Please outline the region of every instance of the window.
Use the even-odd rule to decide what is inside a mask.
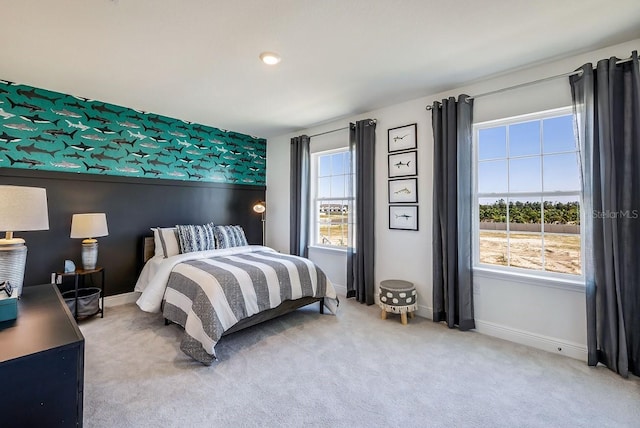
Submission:
[[[348,149],[340,149],[313,154],[312,160],[312,175],[314,179],[312,203],[314,207],[312,211],[312,230],[313,236],[312,241],[313,245],[343,248],[347,248],[350,224],[349,214],[353,199],[349,195],[349,186],[351,182],[349,173],[350,153]]]
[[[580,208],[580,178],[577,147],[573,130],[573,118],[570,108],[557,110],[474,125],[475,175],[475,264],[479,266],[526,270],[530,273],[582,275]]]

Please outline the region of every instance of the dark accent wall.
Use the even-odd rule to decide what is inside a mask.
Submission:
[[[46,231],[15,232],[15,236],[26,240],[28,252],[24,286],[50,282],[51,272],[63,270],[64,259],[71,259],[81,268],[81,240],[69,238],[72,215],[76,213],[106,212],[109,236],[98,238],[99,246],[98,264],[106,269],[106,282],[105,295],[113,295],[132,291],[142,266],[141,245],[142,237],[151,235],[150,227],[169,227],[178,224],[201,224],[213,221],[217,224],[238,224],[244,228],[249,243],[262,244],[262,227],[260,215],[253,212],[252,207],[254,203],[265,198],[265,186],[257,186],[102,176],[0,168],[0,184],[39,187],[47,189],[50,230]]]

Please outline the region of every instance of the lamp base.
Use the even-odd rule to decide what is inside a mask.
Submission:
[[[98,242],[94,239],[87,239],[82,242],[82,261],[84,270],[92,270],[96,268],[97,259],[98,253]]]
[[[16,291],[19,297],[21,294],[23,285],[25,268],[26,264],[27,248],[24,244],[24,240],[18,239],[22,242],[11,242],[17,240],[0,240],[1,241],[10,241],[8,242],[0,242],[0,281],[9,281]]]

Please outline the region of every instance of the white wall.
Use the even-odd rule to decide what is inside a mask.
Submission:
[[[430,114],[424,108],[435,100],[464,93],[473,95],[572,71],[584,64],[613,56],[628,58],[631,51],[640,48],[640,38],[623,44],[522,70],[516,71],[488,80],[427,97],[417,99],[268,140],[267,149],[267,202],[270,210],[267,219],[267,244],[281,251],[289,251],[289,141],[292,136],[304,134],[310,135],[345,126],[351,121],[367,118],[377,118],[376,140],[376,247],[375,270],[376,282],[394,277],[415,282],[419,296],[419,315],[432,318],[432,252],[431,248],[433,143]],[[477,331],[550,351],[569,355],[575,358],[586,359],[586,326],[584,293],[582,289],[545,286],[528,281],[482,275],[476,275],[474,281],[475,312]],[[387,129],[417,122],[418,140],[418,164],[419,232],[388,230],[387,175]],[[476,99],[474,107],[474,121],[479,122],[566,106],[571,104],[570,89],[565,78]],[[344,274],[343,258],[312,252],[311,256],[320,261],[320,267],[329,266],[332,274],[327,275],[336,283],[342,285],[337,277]]]

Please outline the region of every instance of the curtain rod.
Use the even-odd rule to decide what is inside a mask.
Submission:
[[[351,128],[348,126],[340,128],[339,128],[316,134],[312,135],[309,136],[309,138],[315,137],[331,133],[340,131],[345,130]]]
[[[345,127],[339,128],[327,131],[312,135],[309,136],[309,138],[316,137],[327,134],[340,131],[349,129],[350,127],[351,126],[347,126]],[[377,123],[377,119],[371,119],[372,124],[373,123]]]
[[[562,78],[581,74],[583,70],[576,70],[576,71],[560,74],[527,82],[483,93],[473,96],[468,97],[466,100],[471,100],[473,99],[500,93],[529,86],[560,78]],[[632,57],[616,61],[616,64],[620,64],[628,62],[632,60]],[[432,105],[427,105],[425,110],[431,110],[433,109]]]

